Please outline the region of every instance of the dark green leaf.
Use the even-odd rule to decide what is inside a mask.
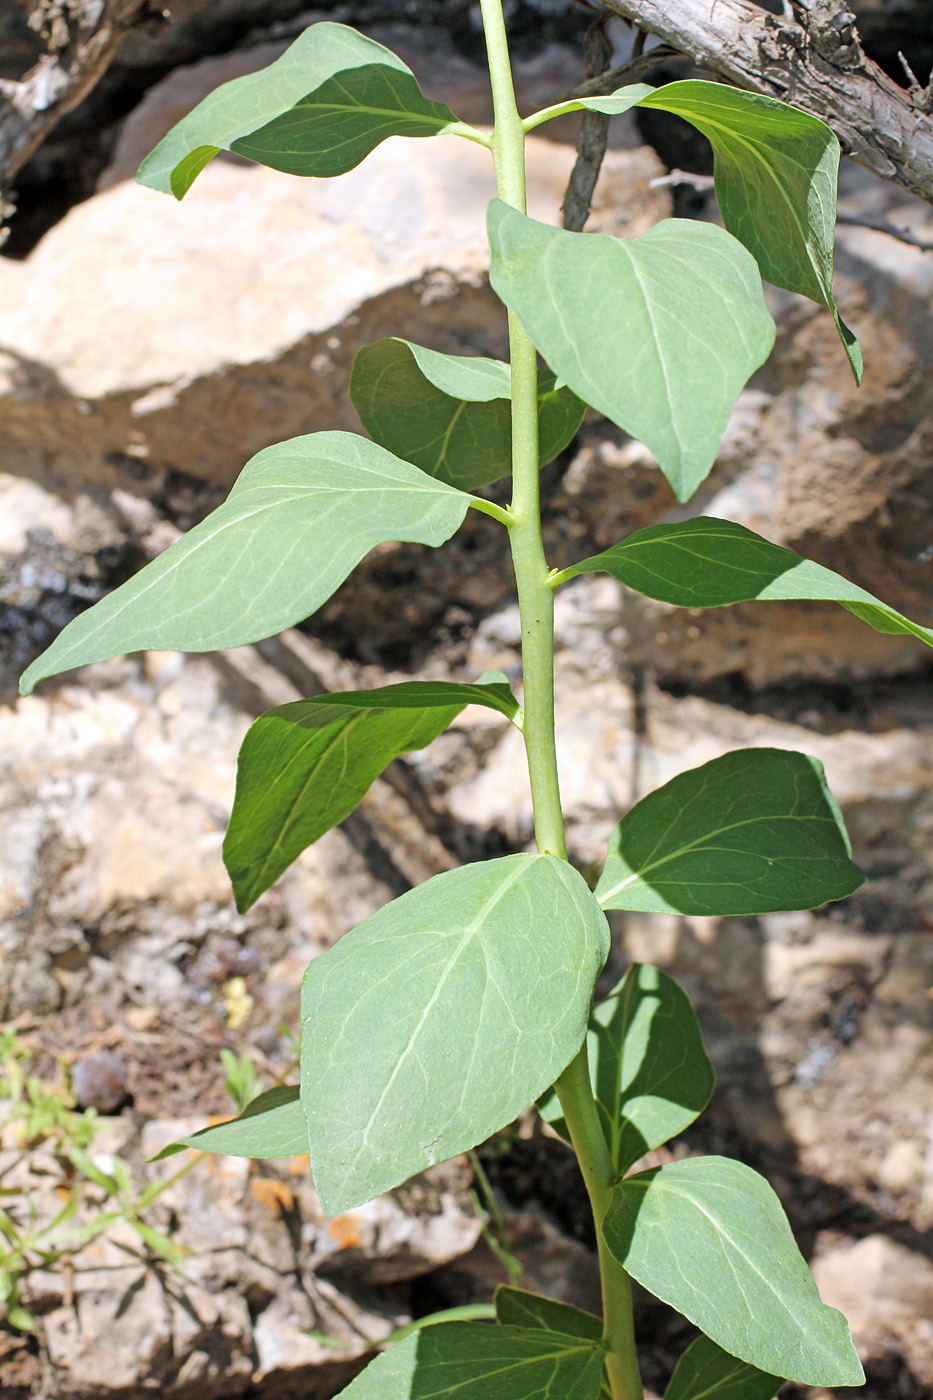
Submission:
[[[647,527],[606,550],[563,571],[551,581],[555,585],[582,573],[605,571],[643,595],[682,607],[705,608],[754,600],[816,600],[837,602],[881,633],[911,635],[933,647],[933,631],[910,621],[863,589],[830,570],[768,541],[740,524],[705,516],[694,519]]]
[[[597,1342],[602,1340],[603,1324],[600,1318],[566,1303],[513,1287],[501,1286],[495,1292],[495,1312],[499,1323],[527,1328],[536,1328]]]
[[[773,1400],[783,1383],[783,1379],[763,1372],[723,1350],[710,1338],[700,1335],[681,1357],[665,1393],[664,1400]]]
[[[146,649],[205,651],[248,644],[277,633],[314,613],[373,546],[390,540],[439,545],[451,536],[462,522],[472,498],[431,478],[362,437],[344,432],[323,432],[277,444],[260,452],[245,466],[225,503],[133,578],[71,622],[22,677],[19,689],[26,695],[46,676],[128,652]]]
[[[594,981],[608,953],[608,929],[604,915],[580,875],[567,863],[549,856],[515,855],[442,873],[386,906],[309,965],[302,989],[301,1096],[308,1122],[313,1176],[326,1213],[334,1216],[393,1187],[424,1168],[466,1150],[509,1123],[558,1076],[582,1044]]]
[[[576,1337],[514,1327],[490,1326],[480,1323],[446,1323],[426,1328],[375,1359],[342,1394],[349,1400],[473,1400],[597,1400],[600,1391],[604,1350],[595,1344]]]
[[[284,1158],[303,1155],[308,1152],[308,1135],[297,1086],[278,1086],[261,1094],[236,1118],[204,1128],[162,1149],[152,1160],[158,1161],[189,1148],[225,1155],[263,1159]]]
[[[587,1040],[590,1074],[599,1113],[614,1165],[621,1176],[642,1156],[686,1129],[707,1106],[715,1083],[715,1074],[704,1048],[699,1024],[688,997],[671,978],[650,965],[633,964],[615,990],[592,1010]],[[570,1140],[557,1095],[550,1091],[538,1105],[543,1117],[566,1139]]]
[[[573,391],[653,451],[680,500],[686,500],[709,472],[735,400],[751,373],[763,363],[773,346],[774,326],[765,306],[757,263],[739,242],[713,224],[668,219],[634,240],[567,232],[529,219],[497,199],[488,208],[492,288],[519,320],[553,369]]]
[[[614,1257],[650,1292],[680,1312],[729,1353],[773,1375],[813,1386],[859,1385],[865,1379],[843,1315],[822,1303],[777,1197],[764,1179],[742,1163],[719,1157],[690,1158],[627,1178],[616,1187],[602,1228]]]
[[[302,851],[351,812],[377,775],[398,755],[424,747],[442,732],[468,703],[482,704],[515,720],[519,708],[503,675],[495,673],[472,685],[437,682],[409,682],[372,691],[321,696],[280,706],[261,716],[251,727],[240,750],[234,806],[224,845],[224,859],[233,884],[239,911],[244,913]]]
[[[182,198],[200,172],[222,148],[274,169],[304,176],[336,176],[355,167],[387,136],[423,137],[436,135],[457,120],[447,106],[425,100],[409,68],[387,48],[343,25],[324,21],[307,28],[280,58],[264,69],[223,84],[174,127],[144,161],[137,176],[140,183]]]
[[[861,382],[862,358],[857,339],[840,318],[832,296],[833,250],[840,145],[831,129],[819,119],[775,99],[714,82],[689,79],[668,84],[659,89],[636,84],[608,96],[589,98],[559,105],[559,112],[578,107],[614,115],[636,106],[665,110],[684,118],[708,138],[713,148],[716,191],[725,227],[751,251],[766,281],[809,297],[831,311],[857,382]]]
[[[607,861],[595,894],[604,908],[702,915],[742,915],[810,908],[847,896],[864,882],[864,873],[850,860],[851,850],[839,810],[826,786],[822,765],[813,757],[790,751],[762,748],[729,753],[675,778],[634,806],[612,834]]]
[[[350,382],[350,395],[364,428],[375,441],[429,474],[463,490],[475,490],[511,473],[511,379],[509,365],[487,358],[446,356],[400,339],[387,338],[365,346],[356,355]],[[538,379],[540,465],[550,462],[570,441],[580,425],[585,406],[569,388],[555,389],[555,375],[541,370]]]

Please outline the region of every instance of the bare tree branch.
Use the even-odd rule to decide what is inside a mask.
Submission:
[[[703,67],[746,89],[787,101],[823,119],[834,129],[846,154],[878,175],[933,204],[933,118],[911,94],[901,88],[862,52],[852,15],[842,0],[792,0],[793,19],[767,12],[748,0],[601,0],[606,8],[653,33]]]
[[[593,195],[607,148],[609,121],[602,113],[584,111],[577,146],[577,156],[567,189],[563,205],[563,228],[581,232],[589,215]],[[605,29],[606,17],[593,21],[588,31],[584,48],[584,65],[587,78],[599,77],[611,67],[612,46]]]
[[[0,80],[0,205],[5,205],[15,176],[57,122],[77,105],[103,75],[125,32],[151,13],[148,0],[40,0],[29,22],[43,34],[49,50],[20,81]]]

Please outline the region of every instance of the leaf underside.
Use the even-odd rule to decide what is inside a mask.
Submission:
[[[265,713],[253,723],[240,749],[234,805],[224,844],[224,858],[241,914],[251,906],[300,853],[351,812],[377,776],[399,755],[424,747],[445,730],[467,704],[480,704],[514,720],[519,708],[503,674],[492,673],[471,686],[445,682],[408,682],[371,691],[327,695],[280,706]]]
[[[688,997],[673,980],[651,965],[633,964],[617,987],[592,1009],[587,1039],[588,1061],[594,1096],[613,1164],[621,1176],[645,1153],[683,1132],[708,1105],[716,1079],[704,1047],[699,1024]],[[538,1104],[543,1118],[568,1141],[570,1137],[557,1096],[551,1089]]]
[[[288,1158],[308,1153],[307,1127],[301,1107],[298,1086],[278,1086],[259,1095],[234,1119],[207,1127],[181,1139],[163,1149],[153,1160],[160,1160],[188,1148],[226,1155],[262,1159]]]
[[[225,502],[138,574],[71,622],[21,678],[20,692],[27,695],[41,678],[131,651],[162,649],[198,652],[240,646],[274,635],[314,613],[374,545],[393,540],[439,546],[461,525],[472,498],[427,476],[364,438],[345,432],[322,432],[276,444],[257,454],[244,468]]]
[[[568,568],[560,577],[567,578],[590,572],[606,572],[641,594],[677,606],[702,609],[756,600],[835,601],[881,633],[910,635],[933,647],[933,631],[907,619],[863,589],[829,569],[770,542],[740,524],[705,516],[694,519],[646,527],[601,553]]]
[[[448,356],[396,338],[387,338],[363,347],[355,356],[349,393],[364,428],[373,440],[440,480],[469,492],[512,473],[511,378],[509,365],[479,357]],[[579,427],[585,406],[568,387],[555,388],[555,376],[547,370],[538,370],[539,465],[546,465],[568,445]]]
[[[612,834],[606,863],[595,893],[603,908],[701,915],[745,915],[810,908],[847,896],[864,882],[864,874],[851,860],[851,851],[841,815],[827,787],[821,763],[805,754],[761,748],[729,753],[674,778],[633,807]]]
[[[714,225],[671,219],[633,240],[563,231],[527,218],[499,200],[492,201],[488,213],[492,286],[564,383],[653,452],[680,500],[687,500],[709,472],[734,403],[748,378],[766,360],[774,342],[774,324],[765,306],[757,263],[738,241]]]
[[[856,381],[861,383],[862,357],[857,339],[841,319],[832,295],[833,251],[840,144],[831,129],[817,118],[777,100],[710,81],[689,79],[652,89],[643,84],[626,88],[603,98],[580,99],[578,106],[612,115],[636,106],[665,110],[686,120],[704,135],[713,147],[715,188],[725,228],[753,254],[765,281],[808,297],[831,312]]]
[[[308,1123],[312,1173],[326,1212],[333,1216],[395,1186],[426,1167],[468,1149],[509,1123],[557,1077],[583,1043],[594,981],[608,953],[608,925],[584,880],[569,864],[549,856],[516,855],[446,871],[390,903],[309,964],[302,988],[301,1097]]]
[[[222,148],[274,169],[302,176],[334,177],[357,166],[381,141],[392,135],[423,137],[436,135],[457,120],[448,107],[424,98],[410,69],[390,50],[346,26],[326,21],[308,27],[278,60],[262,70],[230,81],[211,94],[169,132],[140,167],[137,178],[141,184],[182,198],[200,172]]]
[[[720,1157],[689,1158],[626,1179],[616,1187],[602,1230],[612,1253],[639,1283],[685,1316],[727,1352],[772,1375],[814,1386],[859,1385],[865,1379],[843,1315],[822,1303],[777,1197],[764,1179],[742,1163]]]

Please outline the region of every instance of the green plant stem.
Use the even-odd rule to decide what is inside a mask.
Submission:
[[[635,1345],[630,1277],[610,1252],[602,1234],[602,1223],[609,1206],[615,1173],[591,1088],[586,1043],[557,1081],[555,1086],[588,1193],[595,1221],[600,1270],[605,1342],[609,1349],[606,1366],[614,1400],[643,1400],[643,1392]]]
[[[520,607],[524,688],[524,732],[532,796],[538,850],[567,859],[558,779],[554,723],[553,596],[543,544],[540,520],[536,350],[520,323],[509,314],[512,395],[513,473],[510,537]],[[609,1203],[614,1171],[591,1089],[585,1045],[560,1077],[556,1087],[589,1194],[599,1243],[605,1341],[608,1347],[607,1370],[614,1400],[642,1400],[643,1394],[635,1349],[629,1276],[605,1247],[600,1228]],[[499,198],[524,213],[526,209],[524,147],[525,131],[516,106],[501,0],[481,0],[495,113],[495,125],[492,146]]]
[[[566,850],[557,773],[554,725],[553,636],[553,599],[541,533],[539,495],[537,369],[536,350],[518,320],[509,314],[512,403],[512,439],[513,494],[511,504],[510,539],[520,606],[524,688],[524,729],[538,850],[566,859]],[[516,107],[506,35],[500,0],[481,0],[495,110],[495,126],[492,145],[499,198],[524,213],[526,208],[523,126]]]

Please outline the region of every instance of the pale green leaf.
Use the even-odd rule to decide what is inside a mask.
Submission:
[[[688,79],[653,89],[643,84],[627,87],[607,96],[575,100],[555,107],[554,114],[580,107],[614,116],[635,106],[664,110],[682,117],[707,137],[713,147],[715,188],[725,226],[756,258],[764,280],[809,297],[831,311],[857,383],[861,381],[862,358],[857,339],[842,321],[832,296],[833,249],[840,147],[832,130],[818,118],[777,100],[716,82]]]
[[[374,1360],[342,1394],[348,1400],[545,1400],[597,1400],[600,1391],[604,1350],[593,1342],[534,1329],[453,1322],[425,1328]]]
[[[303,1155],[309,1151],[307,1128],[299,1099],[298,1086],[276,1086],[258,1096],[236,1118],[206,1127],[163,1148],[152,1160],[158,1161],[189,1148],[223,1155],[264,1159],[286,1158]]]
[[[372,691],[325,695],[280,706],[265,713],[251,727],[240,749],[234,805],[224,845],[224,857],[240,913],[249,908],[305,848],[349,814],[380,772],[400,754],[422,748],[443,732],[467,704],[481,704],[515,720],[519,708],[504,676],[496,672],[471,685],[442,682],[408,682]]]
[[[19,1305],[13,1305],[6,1310],[5,1319],[8,1325],[14,1329],[25,1332],[30,1332],[36,1330],[37,1325],[35,1317],[26,1309]]]
[[[519,320],[557,375],[582,398],[652,450],[680,500],[686,500],[708,474],[734,403],[748,378],[766,359],[774,342],[774,325],[764,303],[759,270],[753,257],[729,234],[712,224],[668,219],[634,240],[568,232],[531,220],[497,199],[488,208],[492,288]]]
[[[569,1304],[514,1287],[500,1286],[495,1293],[495,1312],[499,1323],[524,1328],[536,1328],[597,1342],[602,1339],[603,1325],[601,1318]]]
[[[701,1334],[680,1358],[664,1396],[664,1400],[773,1400],[784,1383],[782,1378],[763,1372],[723,1350],[709,1338]]]
[[[344,25],[325,21],[307,28],[277,61],[260,71],[232,80],[213,92],[168,133],[141,165],[138,182],[182,199],[199,173],[222,148],[274,169],[304,176],[336,176],[355,167],[382,141],[392,135],[423,137],[436,135],[457,120],[447,106],[425,100],[410,69],[388,49]]]
[[[204,651],[244,645],[278,633],[314,613],[373,546],[386,541],[411,541],[437,546],[450,537],[462,522],[472,498],[430,477],[358,435],[325,431],[265,448],[245,466],[224,504],[125,584],[73,620],[21,678],[22,695],[47,676],[127,652],[149,649]]]
[[[611,835],[608,857],[595,893],[603,908],[702,915],[742,915],[810,908],[847,896],[864,882],[864,873],[850,860],[851,850],[839,810],[827,788],[822,765],[812,757],[791,751],[761,748],[729,753],[674,778],[634,806]]]
[[[302,988],[301,1097],[308,1122],[312,1173],[326,1213],[334,1216],[395,1186],[424,1168],[468,1149],[508,1124],[564,1070],[583,1041],[595,978],[607,957],[609,935],[605,917],[582,878],[569,864],[551,857],[519,854],[442,873],[386,906],[309,964]]]
[[[684,1131],[708,1105],[716,1077],[703,1045],[702,1034],[689,998],[672,979],[651,965],[633,964],[613,992],[592,1009],[587,1041],[590,1075],[597,1107],[614,1165],[621,1176],[645,1153]],[[557,1095],[550,1090],[538,1105],[544,1119],[566,1139],[570,1140]]]
[[[445,355],[396,338],[387,338],[363,347],[356,356],[350,382],[350,396],[362,424],[373,440],[435,477],[463,490],[475,490],[512,472],[511,378],[509,365],[491,359]],[[539,460],[542,466],[558,455],[577,432],[585,406],[568,387],[555,388],[555,375],[541,369],[538,374]]]
[[[657,600],[688,608],[707,608],[754,600],[815,600],[837,602],[881,633],[911,635],[933,647],[933,630],[914,623],[867,592],[827,568],[767,540],[743,526],[732,522],[704,516],[694,519],[646,527],[606,550],[566,569],[552,579],[553,586],[582,573],[605,571],[632,589]]]
[[[157,1255],[173,1266],[179,1265],[188,1257],[191,1252],[188,1248],[176,1245],[169,1237],[139,1219],[132,1219],[131,1223],[149,1250]]]
[[[766,1181],[744,1164],[720,1157],[689,1158],[626,1179],[616,1187],[602,1230],[612,1254],[643,1287],[684,1315],[727,1352],[770,1374],[812,1386],[859,1385],[865,1379],[843,1315],[822,1303],[778,1199]]]

